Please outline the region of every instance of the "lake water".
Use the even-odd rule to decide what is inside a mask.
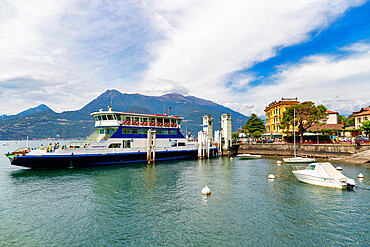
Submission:
[[[357,187],[351,191],[319,187],[298,182],[292,173],[291,165],[277,165],[276,161],[282,157],[271,157],[255,160],[240,160],[236,158],[232,161],[227,157],[202,160],[193,160],[158,163],[154,165],[142,164],[99,168],[52,170],[31,170],[11,166],[6,157],[1,155],[0,160],[0,246],[121,246],[125,245],[140,246],[349,246],[370,246],[369,228],[370,188],[369,182],[370,166],[349,164],[336,162],[343,167],[343,173],[356,181]],[[1,154],[15,149],[20,146],[25,146],[26,142],[0,141]],[[201,195],[201,189],[207,184],[213,193],[209,197]],[[31,141],[30,146],[35,147],[49,142]],[[276,175],[276,180],[268,180],[267,176],[271,173]],[[361,172],[366,177],[361,180],[356,177]],[[2,146],[6,142],[10,146]]]

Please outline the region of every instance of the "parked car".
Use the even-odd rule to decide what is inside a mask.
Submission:
[[[360,135],[356,137],[355,140],[356,143],[368,143],[370,142],[369,138],[365,136]]]

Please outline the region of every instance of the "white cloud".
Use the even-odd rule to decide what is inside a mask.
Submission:
[[[108,88],[115,88],[124,92],[158,94],[170,92],[178,92],[208,99],[229,105],[247,115],[269,101],[286,95],[285,93],[257,92],[258,88],[251,88],[247,94],[237,93],[235,89],[248,88],[255,75],[243,73],[230,82],[230,75],[276,55],[280,48],[307,41],[312,31],[324,29],[343,14],[350,8],[362,4],[364,0],[347,1],[343,0],[316,0],[298,1],[294,0],[226,1],[219,0],[211,1],[192,0],[186,1],[161,0],[155,1],[108,1],[41,0],[37,1],[0,1],[0,89],[0,114],[12,114],[44,102],[56,111],[70,110],[80,108]],[[305,76],[312,78],[310,74],[314,68],[304,74],[303,64],[315,64],[328,65],[336,62],[329,57],[319,56],[310,58],[299,66],[283,68],[278,77],[279,84],[284,79],[294,81],[295,76]],[[342,78],[348,78],[352,75],[341,70]],[[261,86],[261,90],[268,90],[268,88]],[[350,49],[363,49],[358,46]],[[353,62],[362,56],[358,55]],[[358,81],[363,82],[362,76]],[[306,78],[300,81],[307,82]]]
[[[222,101],[234,99],[234,95],[225,82],[229,74],[249,67],[254,64],[275,56],[278,49],[296,44],[308,40],[312,31],[325,28],[349,8],[365,1],[358,1],[330,0],[302,1],[288,0],[278,1],[272,0],[250,1],[243,1],[233,0],[229,1],[215,0],[210,4],[203,1],[193,1],[188,4],[175,5],[172,0],[168,8],[168,1],[154,1],[152,8],[154,13],[155,20],[160,19],[165,23],[165,40],[156,44],[153,48],[153,53],[156,59],[149,67],[146,77],[146,83],[151,84],[155,78],[164,78],[182,83],[190,88],[190,94]],[[245,86],[246,82],[238,86]],[[212,83],[212,88],[208,87]]]
[[[162,79],[158,78],[158,79],[154,81],[155,82],[151,84],[144,88],[144,92],[150,95],[162,95],[171,92],[179,93],[185,95],[187,95],[189,91],[188,87],[183,85],[180,83],[169,80]]]
[[[249,88],[248,93],[250,97],[248,101],[253,102],[257,102],[258,108],[258,115],[263,115],[264,107],[274,100],[280,100],[281,97],[297,97],[301,102],[310,100],[318,104],[324,104],[331,110],[337,110],[341,114],[347,114],[366,106],[370,105],[370,99],[369,95],[370,89],[370,44],[360,43],[354,44],[342,49],[356,51],[344,57],[340,57],[329,55],[317,55],[308,57],[304,59],[297,64],[286,66],[282,66],[279,72],[272,76],[274,79],[274,83],[269,85],[261,85],[253,88]],[[354,47],[361,47],[359,54],[358,49],[351,49]]]
[[[0,85],[7,86],[8,90],[3,90],[0,99],[0,113],[13,114],[42,103],[46,104],[56,111],[78,109],[111,86],[118,81],[131,82],[137,82],[141,76],[138,72],[143,69],[149,54],[145,51],[146,43],[153,39],[150,24],[140,12],[142,10],[130,1],[99,1],[42,0],[38,1],[0,1],[0,62],[1,66],[0,75]],[[30,81],[34,83],[25,87],[17,87]],[[116,89],[127,88],[124,84],[120,84]]]

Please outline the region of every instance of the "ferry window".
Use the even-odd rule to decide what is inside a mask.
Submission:
[[[112,143],[107,147],[110,148],[120,148],[121,147],[121,143]]]
[[[150,118],[150,122],[153,123],[155,123],[155,118]]]
[[[177,135],[177,130],[171,130],[171,135]]]
[[[144,122],[148,122],[148,118],[143,118],[142,121]]]
[[[100,129],[100,134],[104,134],[104,129]]]
[[[164,119],[164,123],[169,123],[171,121],[168,119]]]
[[[131,134],[131,129],[129,128],[123,128],[122,131],[123,134]]]
[[[173,140],[172,142],[171,140],[171,147],[176,147],[177,145],[177,140]]]
[[[98,117],[96,115],[95,117],[95,121],[99,121]]]
[[[141,134],[147,134],[148,130],[146,129],[141,129]]]
[[[179,141],[178,146],[186,146],[184,142],[180,142]]]
[[[162,135],[163,134],[163,130],[161,129],[159,129],[155,132],[159,135]]]
[[[105,120],[107,120],[107,116],[106,115],[102,115],[102,119]]]
[[[108,134],[112,134],[116,131],[114,129],[108,129]]]
[[[164,134],[163,132],[164,135],[169,135],[170,130],[169,132],[169,130],[164,130]]]
[[[131,142],[130,140],[124,140],[123,143],[123,147],[126,148],[130,148]]]
[[[134,121],[139,122],[139,117],[135,117],[134,120]]]
[[[181,123],[181,119],[180,119],[177,120],[179,125]]]
[[[132,129],[132,134],[139,134],[140,132],[140,130],[138,129]]]
[[[126,117],[125,121],[131,121],[131,118],[130,117]]]
[[[97,116],[99,121],[103,120],[102,119],[102,116],[98,115],[100,116]]]
[[[108,119],[109,120],[113,120],[113,115],[107,115]]]

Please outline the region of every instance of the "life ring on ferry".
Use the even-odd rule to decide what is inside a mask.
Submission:
[[[177,127],[177,124],[174,124],[174,127]]]

